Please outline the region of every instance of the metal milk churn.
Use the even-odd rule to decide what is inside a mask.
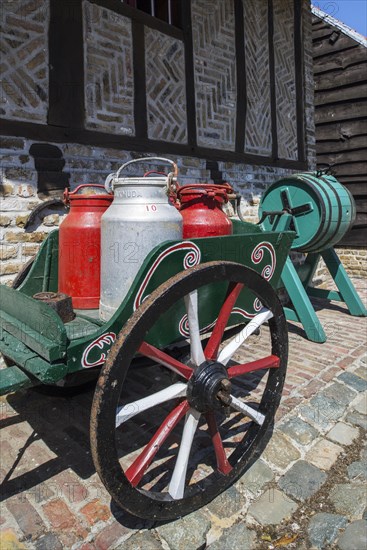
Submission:
[[[102,215],[112,203],[113,198],[112,194],[106,194],[104,186],[97,184],[84,184],[78,186],[74,191],[70,192],[66,189],[64,193],[64,203],[70,205],[70,212],[60,225],[59,237],[58,289],[62,293],[71,296],[73,307],[80,309],[94,309],[98,308],[100,296],[100,224]]]
[[[177,179],[177,165],[170,160],[158,157],[152,157],[133,160],[125,164],[115,173],[107,177],[105,186],[109,193],[112,187],[114,191],[114,201],[103,215],[101,221],[101,283],[100,316],[102,320],[107,320],[113,315],[124,299],[133,283],[140,268],[149,252],[160,243],[169,240],[182,240],[182,229],[183,223],[181,214],[169,201],[168,194],[171,187]],[[121,177],[121,173],[130,163],[145,162],[160,161],[167,162],[173,165],[173,171],[167,175],[163,173],[151,171],[146,173],[143,177]]]
[[[232,223],[222,209],[222,205],[228,202],[228,193],[234,191],[228,186],[223,185],[201,184],[188,184],[179,188],[177,195],[180,205],[180,209],[183,219],[183,238],[192,238],[213,236],[232,235]]]

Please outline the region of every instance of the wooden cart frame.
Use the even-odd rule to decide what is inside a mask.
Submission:
[[[237,479],[261,451],[271,428],[281,396],[287,361],[287,330],[284,312],[275,292],[294,237],[293,231],[265,232],[252,225],[233,220],[234,234],[229,236],[166,242],[156,247],[146,258],[126,297],[112,318],[106,322],[100,321],[96,313],[77,310],[75,319],[64,324],[54,310],[31,296],[39,292],[58,292],[58,230],[50,234],[17,289],[1,287],[1,330],[0,349],[8,366],[0,371],[0,392],[4,394],[32,386],[63,387],[81,383],[92,374],[100,371],[91,414],[91,447],[97,471],[114,500],[133,514],[146,518],[169,519],[184,515],[208,502]],[[252,356],[250,341],[264,323],[270,328],[268,349]],[[142,395],[132,397],[139,365],[148,366],[153,374]],[[116,257],[118,262],[135,261],[123,252]],[[247,360],[235,359],[243,344],[247,347],[243,353]]]

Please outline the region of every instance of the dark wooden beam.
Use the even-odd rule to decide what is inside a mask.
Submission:
[[[316,149],[317,155],[329,155],[335,153],[339,153],[339,154],[350,151],[361,151],[361,157],[367,157],[367,124],[366,126],[366,135],[345,137],[344,139],[334,140],[330,139],[326,141],[317,140],[316,145]]]
[[[313,51],[313,55],[314,59],[316,59],[327,56],[344,51],[355,48],[356,43],[351,37],[344,35],[340,30],[339,37],[336,42],[330,43],[329,41],[317,43],[314,46]]]
[[[89,0],[91,3],[110,10],[121,15],[125,16],[142,24],[178,39],[183,40],[183,34],[182,30],[146,13],[141,10],[130,7],[128,4],[124,3],[120,0]],[[190,3],[185,0],[182,3]]]
[[[296,113],[297,135],[298,161],[303,162],[306,160],[305,144],[305,116],[304,105],[305,101],[304,88],[304,51],[303,28],[303,3],[298,0],[294,0],[294,47],[295,69],[296,101]]]
[[[83,127],[85,117],[84,94],[84,68],[82,0],[76,0],[66,3],[61,0],[50,0],[50,18],[48,38],[49,44],[49,97],[48,124],[66,127],[72,126],[78,128]]]
[[[357,43],[355,47],[349,49],[338,53],[335,55],[331,55],[325,58],[314,59],[314,75],[328,74],[331,70],[338,74],[345,69],[361,62],[366,61],[366,49]]]
[[[337,88],[344,88],[365,81],[367,72],[367,57],[365,52],[365,59],[361,62],[348,67],[345,66],[343,57],[341,55],[341,60],[344,66],[339,68],[339,70],[333,71],[319,75],[315,75],[315,86],[316,92],[327,90],[333,90]]]
[[[246,128],[247,98],[246,68],[245,49],[245,41],[244,20],[243,5],[242,0],[234,0],[235,18],[235,36],[236,58],[237,93],[236,114],[236,137],[235,150],[240,153],[244,151]]]
[[[134,109],[135,131],[135,136],[139,138],[147,138],[147,118],[146,89],[145,53],[145,46],[144,25],[140,22],[132,19],[133,62],[134,84]]]
[[[272,157],[275,162],[278,158],[278,148],[277,125],[277,115],[276,94],[275,71],[274,39],[274,27],[273,4],[273,0],[268,0],[268,34],[269,56],[269,74],[270,78],[271,110],[271,123],[272,145]]]
[[[365,98],[360,98],[330,105],[318,105],[315,110],[315,119],[316,127],[322,124],[328,125],[332,123],[340,123],[347,122],[349,123],[357,119],[361,121],[361,125],[365,133],[366,124],[367,102]]]
[[[187,127],[188,145],[194,150],[197,145],[196,110],[195,85],[194,62],[191,11],[191,1],[185,0],[182,3],[182,17],[183,33],[185,49],[185,77],[186,101],[187,123]]]
[[[363,97],[367,97],[367,77],[366,81],[357,83],[349,86],[342,89],[338,88],[330,90],[315,91],[315,106],[323,106],[329,104],[337,103],[346,102],[350,100],[357,100]],[[365,75],[367,76],[367,70]]]
[[[316,125],[316,137],[317,141],[326,141],[330,139],[335,140],[344,139],[348,139],[352,136],[361,136],[367,134],[367,118],[359,120],[347,120],[340,122],[333,122],[331,119],[329,124],[322,125]]]
[[[5,136],[23,137],[32,140],[60,143],[78,143],[98,147],[124,149],[128,151],[164,153],[174,156],[191,156],[225,162],[249,164],[261,166],[288,168],[296,170],[306,170],[307,164],[296,161],[281,159],[273,159],[261,156],[222,150],[187,145],[130,136],[124,136],[80,128],[65,127],[37,124],[29,122],[0,119],[1,133]]]
[[[350,249],[351,248],[358,247],[365,248],[367,240],[367,225],[366,223],[359,226],[354,226],[350,232],[335,246],[337,249],[342,248],[346,248]]]

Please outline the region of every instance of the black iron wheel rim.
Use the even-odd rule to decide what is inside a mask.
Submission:
[[[123,508],[134,515],[149,519],[172,519],[185,515],[206,504],[231,485],[262,450],[261,441],[266,439],[266,435],[271,429],[280,400],[284,382],[288,351],[286,323],[282,307],[272,287],[262,277],[252,270],[241,265],[230,262],[210,262],[178,274],[156,290],[151,295],[133,315],[120,333],[101,372],[93,402],[91,420],[91,441],[92,453],[96,468],[105,486],[115,501]],[[213,281],[231,281],[244,283],[275,315],[268,321],[271,331],[272,353],[280,358],[280,367],[270,373],[261,401],[261,408],[267,419],[261,427],[253,423],[243,444],[239,445],[231,455],[232,472],[226,476],[217,474],[216,482],[204,491],[200,490],[194,493],[190,488],[182,499],[173,500],[165,494],[153,493],[132,486],[126,477],[119,462],[115,438],[115,416],[119,398],[127,372],[137,349],[137,342],[142,340],[163,307],[165,311],[180,297]]]

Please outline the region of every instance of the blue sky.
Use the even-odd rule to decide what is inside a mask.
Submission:
[[[353,29],[365,36],[367,35],[367,0],[312,0],[312,4],[346,24]]]

